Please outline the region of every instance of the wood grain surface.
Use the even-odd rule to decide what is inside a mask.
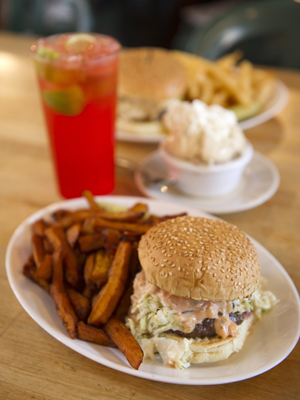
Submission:
[[[124,374],[96,363],[78,354],[53,338],[31,319],[18,302],[9,285],[5,270],[5,253],[8,242],[15,228],[28,216],[39,209],[62,198],[57,191],[34,71],[28,49],[34,38],[2,33],[0,38],[0,252],[0,400],[46,400],[62,399],[66,400],[119,399],[168,399],[173,400],[186,399],[190,400],[247,399],[265,400],[278,399],[300,399],[300,347],[299,343],[288,357],[277,366],[262,375],[240,382],[225,385],[207,386],[183,386],[150,381]],[[269,201],[251,210],[220,216],[226,220],[238,226],[257,240],[271,252],[285,268],[299,290],[300,286],[300,78],[300,71],[276,70],[278,77],[289,87],[290,97],[288,106],[276,118],[245,132],[255,149],[270,158],[279,170],[281,177],[280,189]],[[157,145],[125,143],[118,142],[116,150],[117,155],[137,162],[155,149]],[[141,195],[135,185],[130,172],[119,168],[116,172],[118,177],[114,194],[131,195]]]

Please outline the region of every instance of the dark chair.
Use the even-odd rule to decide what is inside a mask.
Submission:
[[[246,2],[232,7],[223,14],[210,22],[199,31],[195,30],[189,33],[181,49],[204,57],[213,60],[238,49],[243,51],[244,57],[256,64],[260,64],[290,68],[300,69],[300,3],[292,0],[261,0],[257,1]]]
[[[93,27],[93,19],[89,1],[85,0],[4,0],[6,14],[5,16],[4,27],[6,30],[23,33],[30,33],[40,35],[48,35],[66,32],[82,32],[91,31]]]

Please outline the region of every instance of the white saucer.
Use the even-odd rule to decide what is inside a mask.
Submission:
[[[242,211],[253,208],[262,204],[268,200],[274,195],[278,188],[280,180],[280,175],[275,165],[267,158],[258,152],[254,152],[253,158],[246,170],[238,187],[228,195],[216,198],[198,198],[189,196],[179,191],[174,184],[167,189],[156,184],[149,186],[145,185],[145,180],[143,176],[143,171],[146,171],[153,176],[165,176],[168,180],[168,171],[166,165],[159,155],[157,150],[141,161],[139,170],[135,174],[135,182],[143,194],[149,197],[172,202],[205,211],[214,214],[227,214]]]

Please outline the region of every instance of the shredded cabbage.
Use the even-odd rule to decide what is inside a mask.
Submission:
[[[183,331],[182,323],[178,320],[176,312],[169,307],[163,306],[159,298],[153,294],[144,294],[140,299],[137,305],[131,311],[131,315],[127,320],[126,324],[143,349],[144,353],[144,358],[149,358],[153,360],[159,355],[165,364],[180,369],[186,368],[190,365],[189,361],[192,357],[192,352],[189,345],[194,342],[194,339],[185,339],[178,340],[162,335],[169,330],[179,330]],[[248,311],[253,311],[260,320],[264,312],[268,312],[278,301],[273,293],[269,291],[263,291],[262,286],[265,281],[262,277],[258,288],[252,296],[241,300],[234,300],[232,303],[232,311],[240,313]]]

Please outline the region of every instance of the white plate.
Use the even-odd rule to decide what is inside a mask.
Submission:
[[[167,167],[157,150],[141,161],[139,170],[135,174],[135,182],[141,192],[149,197],[163,200],[194,208],[215,214],[227,214],[242,211],[253,208],[265,202],[272,197],[278,188],[280,180],[280,175],[275,165],[267,158],[258,152],[254,152],[253,158],[247,167],[237,188],[232,192],[224,196],[213,198],[204,198],[193,197],[183,193],[177,189],[175,185],[170,186],[166,191],[158,185],[146,186],[143,177],[142,171],[146,171],[155,176],[168,178],[168,172]]]
[[[295,346],[299,337],[300,327],[300,310],[298,293],[292,281],[285,270],[273,256],[258,243],[254,241],[262,266],[262,274],[269,280],[267,288],[273,291],[280,301],[270,314],[266,315],[263,320],[256,323],[252,332],[249,336],[243,349],[238,353],[233,354],[229,359],[221,362],[198,365],[194,365],[182,372],[165,366],[159,361],[144,361],[138,371],[131,368],[119,350],[104,347],[75,339],[70,339],[58,316],[51,298],[45,291],[22,275],[22,267],[31,251],[30,244],[31,231],[30,226],[35,220],[47,216],[57,209],[62,208],[74,209],[85,207],[87,202],[83,199],[74,199],[51,205],[37,212],[25,220],[15,231],[8,245],[6,257],[6,269],[10,285],[18,300],[27,312],[42,328],[59,341],[82,355],[111,368],[135,376],[152,380],[177,384],[200,385],[220,384],[238,381],[258,375],[272,368],[285,359]],[[159,214],[168,214],[186,211],[191,215],[209,216],[205,213],[185,207],[159,201],[133,197],[103,196],[97,200],[128,206],[136,202],[148,202],[151,212]]]
[[[240,127],[244,130],[252,128],[265,122],[271,119],[281,112],[284,109],[288,102],[289,96],[289,92],[287,87],[282,81],[278,80],[276,88],[273,96],[267,104],[263,111],[259,114],[253,117],[239,123]],[[117,132],[116,135],[117,139],[121,141],[133,142],[144,143],[158,143],[165,139],[167,135],[159,134],[154,135],[148,134],[137,134],[125,132]]]

